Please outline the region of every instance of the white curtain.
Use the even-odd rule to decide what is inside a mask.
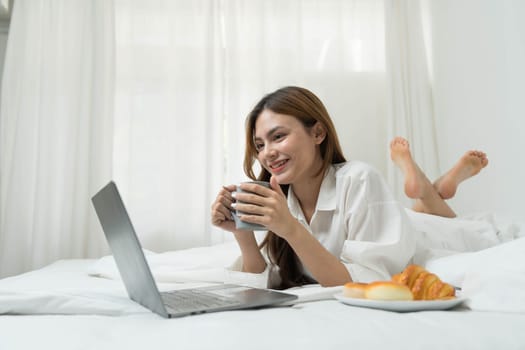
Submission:
[[[218,231],[209,225],[210,205],[222,185],[239,182],[245,179],[242,169],[244,145],[244,119],[251,108],[264,94],[286,85],[301,85],[313,90],[325,101],[340,131],[342,140],[349,157],[367,159],[384,169],[386,160],[384,37],[383,1],[233,1],[152,1],[116,0],[116,52],[117,94],[115,116],[115,178],[120,185],[131,216],[145,246],[156,251],[217,243],[232,238],[229,234]]]
[[[160,251],[222,242],[222,234],[210,235],[209,211],[215,191],[223,184],[223,120],[222,52],[217,1],[117,1],[115,15],[116,33],[116,81],[114,159],[115,178],[143,245],[149,249]]]
[[[113,15],[111,2],[104,0],[89,1],[79,0],[20,0],[15,2],[8,42],[3,79],[0,130],[0,276],[10,275],[36,268],[62,258],[98,256],[105,251],[105,244],[90,206],[90,197],[111,175],[112,151],[112,129],[114,75]]]
[[[387,76],[388,88],[387,102],[388,130],[387,134],[389,140],[396,136],[402,136],[408,139],[410,143],[412,155],[431,181],[440,175],[439,158],[436,135],[436,129],[432,99],[431,78],[425,40],[425,29],[424,25],[428,19],[428,13],[424,11],[426,3],[409,0],[385,0]],[[403,193],[403,180],[402,173],[390,162],[387,171],[387,179],[397,198],[410,207],[410,201]]]
[[[222,242],[232,237],[211,227],[209,217],[210,207],[221,185],[243,181],[244,119],[251,108],[264,94],[286,85],[299,85],[310,89],[324,101],[337,127],[347,158],[367,161],[386,174],[389,165],[388,146],[393,121],[405,117],[401,108],[394,114],[387,114],[387,105],[406,77],[388,73],[385,57],[392,59],[396,53],[385,54],[386,40],[413,40],[389,34],[387,17],[394,16],[401,21],[405,7],[396,12],[398,1],[386,4],[381,0],[225,0],[167,1],[117,0],[113,2],[41,1],[19,0],[13,16],[4,84],[1,121],[2,135],[1,221],[0,244],[3,274],[30,269],[60,258],[101,255],[107,252],[102,233],[94,221],[88,198],[111,177],[117,182],[144,247],[157,252]],[[395,65],[406,66],[405,53],[397,55]],[[56,28],[62,17],[72,27]],[[95,32],[88,32],[94,22],[98,20]],[[78,10],[66,16],[66,10],[74,7]],[[17,268],[4,270],[5,262]],[[405,101],[417,96],[404,94]]]

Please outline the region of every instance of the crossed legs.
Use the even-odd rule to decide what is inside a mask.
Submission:
[[[405,179],[404,186],[405,194],[410,198],[415,200],[413,210],[416,211],[446,217],[453,217],[457,216],[444,200],[451,198],[455,195],[457,188],[461,182],[477,174],[489,163],[485,153],[478,151],[467,151],[452,168],[433,183],[429,180],[413,159],[410,152],[408,141],[401,137],[396,137],[390,142],[391,158],[393,161],[402,171]]]

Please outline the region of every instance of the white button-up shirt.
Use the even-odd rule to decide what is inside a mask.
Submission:
[[[321,244],[345,265],[354,281],[361,282],[370,282],[376,280],[389,280],[392,275],[403,270],[413,257],[416,247],[413,229],[404,209],[399,202],[395,200],[387,185],[377,170],[365,163],[357,161],[351,161],[329,167],[322,182],[315,212],[308,224],[291,186],[288,193],[288,205],[291,213]],[[277,279],[273,276],[277,271],[270,266],[261,274],[248,274],[239,272],[243,266],[241,258],[232,267],[231,280],[239,283],[250,281],[252,285],[267,286],[271,287]]]

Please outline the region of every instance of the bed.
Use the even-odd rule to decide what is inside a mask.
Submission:
[[[333,297],[341,292],[341,287],[325,288],[316,285],[288,290],[299,297],[295,304],[252,310],[230,311],[171,319],[164,319],[130,300],[119,277],[111,257],[94,260],[61,260],[38,270],[0,280],[0,349],[142,349],[154,347],[180,349],[263,349],[278,348],[327,349],[343,347],[359,349],[383,349],[386,345],[393,349],[525,349],[525,238],[521,226],[507,227],[505,243],[478,252],[458,254],[431,260],[425,267],[443,279],[462,288],[463,303],[449,310],[424,310],[416,312],[396,312],[348,305]],[[164,290],[220,283],[227,271],[226,267],[237,253],[234,242],[220,245],[159,254],[148,252],[147,256],[160,290]]]

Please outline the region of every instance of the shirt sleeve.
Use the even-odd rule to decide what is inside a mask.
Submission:
[[[280,278],[278,268],[269,262],[267,256],[263,253],[266,263],[266,267],[264,271],[260,273],[251,273],[242,271],[243,265],[243,261],[242,256],[238,257],[230,267],[226,268],[225,281],[227,283],[237,284],[257,288],[271,288],[280,284]]]
[[[399,202],[394,200],[386,184],[377,174],[370,174],[354,184],[354,188],[350,189],[350,195],[347,201],[348,205],[345,217],[347,232],[347,238],[343,246],[340,258],[347,268],[353,280],[357,282],[369,282],[377,280],[389,280],[391,276],[403,270],[413,257],[416,246],[412,226],[403,208]]]

